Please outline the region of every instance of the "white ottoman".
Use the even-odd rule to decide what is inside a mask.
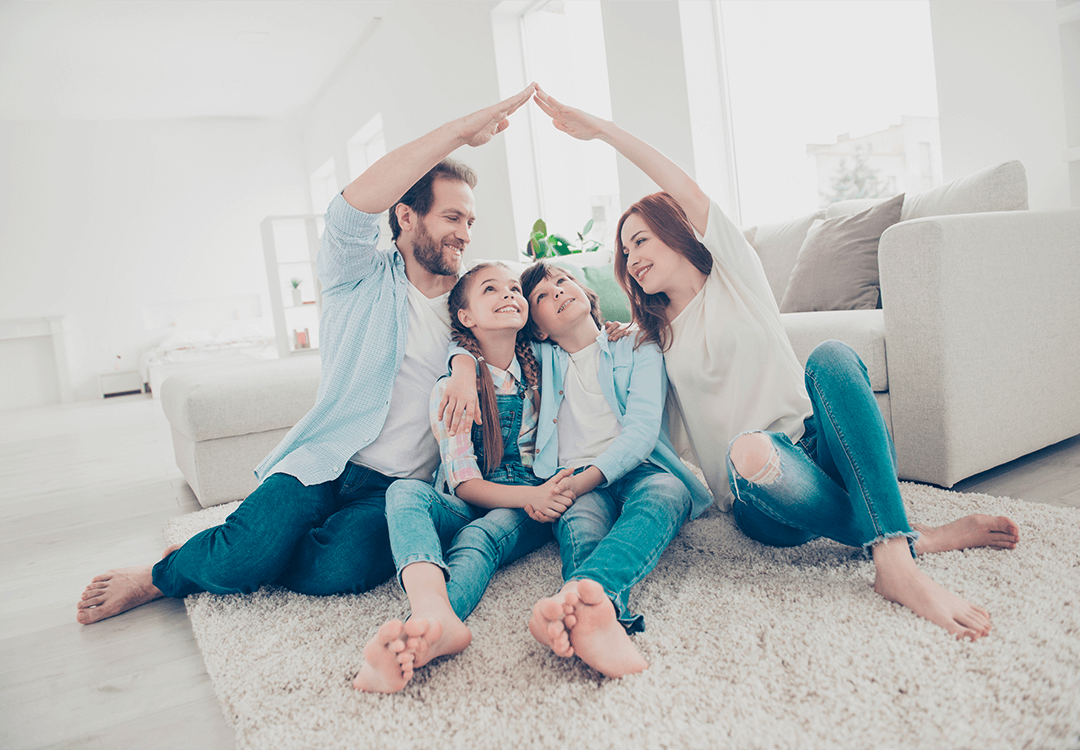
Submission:
[[[318,356],[299,356],[285,359],[199,370],[170,376],[161,386],[161,403],[172,429],[174,453],[178,465],[201,505],[206,507],[245,498],[258,484],[253,472],[255,467],[280,441],[288,431],[315,403],[320,377]]]

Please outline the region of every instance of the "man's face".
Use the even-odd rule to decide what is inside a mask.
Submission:
[[[471,227],[475,219],[474,197],[471,189],[466,183],[456,180],[438,178],[432,185],[434,199],[430,212],[415,222],[416,228],[411,237],[414,257],[421,266],[433,274],[447,276],[456,276],[461,266],[464,251],[471,239]]]

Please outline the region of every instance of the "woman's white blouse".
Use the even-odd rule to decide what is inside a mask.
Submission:
[[[705,235],[697,237],[713,255],[713,267],[701,291],[672,322],[673,340],[664,357],[671,386],[668,411],[670,435],[677,452],[700,467],[719,507],[729,511],[732,499],[725,459],[731,441],[742,432],[756,430],[784,432],[795,442],[803,435],[803,420],[813,412],[804,385],[804,370],[796,358],[780,320],[780,314],[757,255],[742,233],[712,202]]]

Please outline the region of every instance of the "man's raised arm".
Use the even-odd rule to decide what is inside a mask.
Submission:
[[[389,210],[417,180],[461,145],[479,146],[485,144],[509,125],[508,117],[533,96],[536,84],[531,84],[525,90],[501,102],[447,123],[427,134],[386,154],[345,188],[342,194],[346,201],[361,212],[376,214]]]

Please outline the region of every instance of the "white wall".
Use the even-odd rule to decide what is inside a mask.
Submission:
[[[143,321],[143,307],[156,303],[214,298],[243,293],[260,293],[267,317],[267,286],[258,221],[270,213],[299,213],[307,210],[306,178],[299,156],[299,134],[293,124],[250,121],[187,121],[59,122],[0,122],[0,247],[6,284],[0,298],[0,320],[66,313],[69,366],[76,399],[92,398],[97,393],[97,373],[113,371],[118,353],[124,369],[136,369],[140,353],[152,344]]]
[[[989,165],[1018,158],[1025,164],[1029,186],[1030,209],[1066,208],[1070,204],[1068,169],[1061,156],[1066,147],[1066,136],[1060,42],[1054,0],[930,0],[930,5],[937,83],[944,180],[950,181]]]
[[[419,137],[450,120],[500,101],[490,14],[496,2],[439,2],[392,3],[365,46],[349,61],[303,119],[305,167],[311,173],[329,157],[334,157],[343,183],[347,140],[377,112],[381,112],[388,151]],[[479,179],[476,191],[477,219],[467,257],[516,259],[520,243],[515,236],[505,148],[502,139],[498,138],[482,148],[463,147],[452,155],[475,169]],[[380,244],[388,245],[388,236]]]

